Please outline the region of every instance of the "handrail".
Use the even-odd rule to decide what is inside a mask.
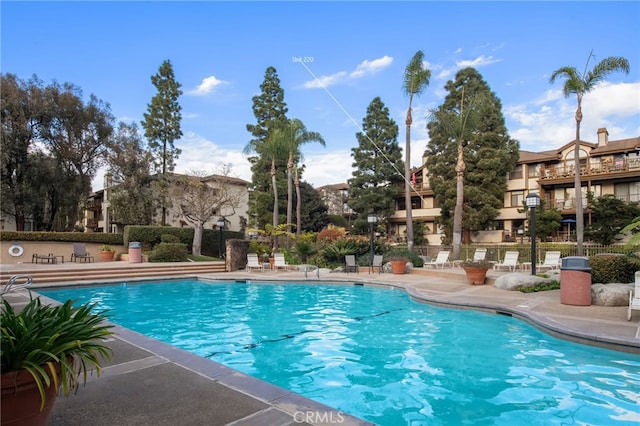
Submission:
[[[31,275],[23,274],[18,274],[10,277],[6,284],[0,291],[0,295],[6,294],[12,291],[16,291],[31,286],[33,282]],[[16,285],[16,281],[20,279],[25,279],[25,282]]]

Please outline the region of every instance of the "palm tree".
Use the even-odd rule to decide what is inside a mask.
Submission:
[[[287,147],[286,143],[287,137],[286,131],[281,128],[275,127],[270,133],[262,150],[262,154],[268,157],[271,162],[271,166],[270,170],[272,185],[274,199],[272,225],[274,230],[278,228],[279,222],[278,193],[276,174],[277,173],[276,164],[278,160],[286,155],[287,151]],[[276,235],[274,239],[273,251],[275,252],[278,247],[278,239]]]
[[[577,99],[577,107],[575,115],[576,127],[574,158],[574,185],[576,216],[576,231],[577,251],[579,256],[583,256],[583,243],[584,223],[582,197],[580,171],[580,127],[583,115],[581,108],[583,96],[594,89],[596,84],[604,80],[606,76],[615,71],[624,71],[627,75],[630,69],[628,60],[622,57],[607,57],[594,66],[592,70],[587,71],[588,65],[590,60],[593,55],[593,50],[588,57],[584,72],[581,74],[575,67],[562,67],[553,72],[550,78],[550,83],[554,83],[556,79],[563,77],[566,79],[563,87],[563,94],[568,98],[571,94],[575,94]]]
[[[281,142],[285,145],[288,152],[287,169],[287,232],[291,232],[292,217],[294,173],[294,166],[297,160],[301,158],[300,146],[306,143],[313,142],[317,142],[325,147],[325,142],[321,135],[317,132],[312,132],[308,131],[300,119],[290,119],[286,125],[280,128],[281,134],[285,139]],[[297,167],[295,170],[295,177],[296,185],[299,185],[298,174]],[[296,228],[296,235],[300,234],[300,224],[298,220]],[[297,202],[297,210],[300,210],[301,201],[298,195]]]
[[[419,95],[429,84],[429,80],[431,75],[431,71],[425,68],[423,62],[424,55],[422,51],[418,51],[411,60],[405,69],[403,83],[403,90],[409,97],[409,103],[406,118],[406,134],[405,157],[405,193],[406,215],[406,226],[408,250],[413,252],[413,242],[414,238],[413,233],[411,194],[412,186],[411,181],[410,142],[411,144],[410,132],[412,121],[412,103],[413,97]]]

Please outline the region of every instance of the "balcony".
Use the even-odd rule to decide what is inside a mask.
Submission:
[[[629,176],[635,176],[640,170],[640,157],[633,158],[593,162],[580,168],[580,175],[586,178],[603,178],[603,179],[624,177]],[[541,167],[539,181],[546,183],[552,183],[549,181],[556,181],[571,180],[574,176],[575,170],[574,166],[558,165],[554,166]]]

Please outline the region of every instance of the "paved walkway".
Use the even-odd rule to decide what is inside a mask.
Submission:
[[[354,425],[370,424],[280,388],[245,375],[214,362],[161,343],[118,326],[115,337],[109,342],[113,349],[113,357],[106,364],[99,379],[93,375],[77,394],[56,400],[50,426],[93,425],[97,426],[132,425],[222,425],[259,426],[304,424],[325,425],[331,424]],[[414,298],[421,301],[464,308],[481,309],[520,318],[555,336],[640,354],[640,339],[635,338],[640,313],[635,312],[632,322],[626,320],[627,307],[571,306],[560,304],[560,290],[528,294],[497,289],[491,285],[473,286],[467,284],[462,269],[424,270],[406,275],[355,273],[347,274],[320,270],[320,281],[353,282],[375,285],[390,285],[403,288]],[[213,280],[293,281],[318,282],[318,278],[310,273],[306,279],[303,272],[239,272],[219,273],[201,276]],[[18,305],[27,298],[25,293],[11,293],[7,299]],[[500,274],[490,270],[488,277],[490,284]],[[91,266],[78,264],[78,273]]]

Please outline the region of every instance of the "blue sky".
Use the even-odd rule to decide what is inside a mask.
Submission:
[[[177,172],[196,170],[215,173],[221,163],[231,163],[236,176],[250,181],[249,162],[241,152],[251,138],[245,125],[256,122],[252,112],[252,97],[259,94],[266,67],[276,67],[291,118],[300,118],[310,130],[322,133],[327,145],[304,145],[305,180],[315,186],[344,182],[352,176],[351,148],[357,146],[356,136],[371,100],[379,95],[400,128],[399,143],[404,146],[404,119],[409,99],[402,92],[402,77],[405,66],[417,50],[422,50],[432,75],[429,87],[414,102],[412,134],[412,166],[418,166],[429,137],[425,129],[427,112],[443,103],[445,83],[462,67],[474,66],[501,100],[509,134],[520,142],[521,149],[535,151],[557,148],[574,139],[576,99],[562,97],[562,82],[549,83],[550,73],[563,66],[573,66],[582,71],[592,49],[595,56],[588,67],[608,56],[622,56],[630,60],[630,74],[615,73],[583,100],[582,140],[596,142],[596,129],[606,127],[612,140],[640,136],[640,2],[362,2],[210,1],[188,2],[57,2],[1,1],[1,71],[26,79],[35,74],[45,82],[70,82],[110,104],[116,120],[139,123],[156,89],[149,79],[168,58],[185,94],[178,100],[183,108],[182,139],[175,144],[184,151],[177,164]],[[296,57],[309,58],[305,64],[292,60]],[[102,178],[98,175],[94,189],[100,189]]]

